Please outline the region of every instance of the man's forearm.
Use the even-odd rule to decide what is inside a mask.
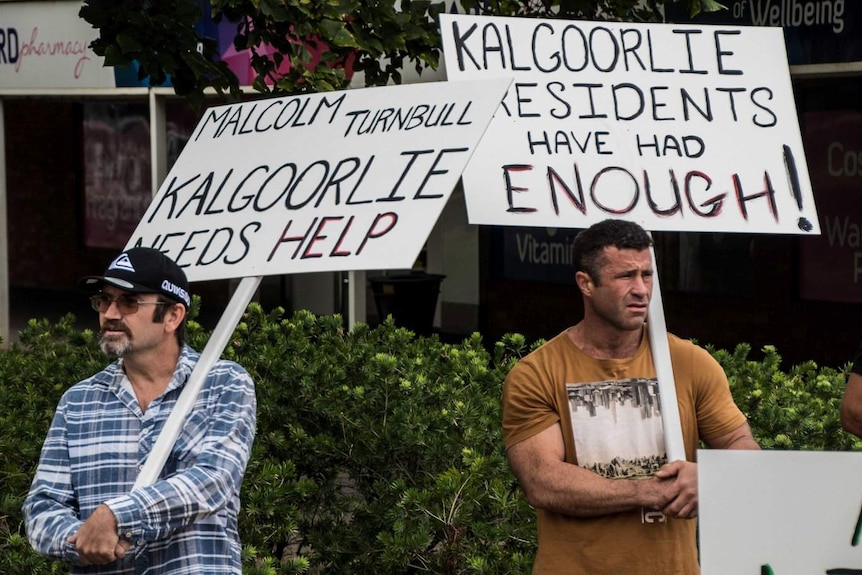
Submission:
[[[746,422],[737,428],[721,436],[707,440],[706,442],[709,447],[715,449],[750,450],[759,450],[760,447],[752,433],[749,424]]]
[[[844,395],[841,403],[840,412],[842,426],[847,431],[859,437],[862,437],[862,376],[858,373],[851,373],[848,378]]]
[[[666,483],[651,479],[610,479],[576,465],[560,461],[533,465],[513,457],[510,450],[510,464],[530,504],[534,507],[566,515],[585,517],[592,517],[624,512],[642,508],[659,509],[671,499]]]
[[[68,544],[67,539],[79,529],[82,523],[73,509],[61,505],[54,499],[44,495],[40,490],[28,496],[23,507],[27,536],[32,547],[42,555],[67,561],[71,560],[70,552],[74,553],[74,546]]]
[[[726,449],[737,450],[757,450],[761,449],[759,445],[755,439],[750,435],[744,436],[735,439],[731,444],[726,447]]]

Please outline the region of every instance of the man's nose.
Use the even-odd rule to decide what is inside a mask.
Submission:
[[[120,313],[119,309],[118,300],[114,299],[110,301],[109,307],[103,312],[106,319],[117,319],[121,318],[123,314]]]
[[[633,284],[633,292],[639,295],[648,296],[651,291],[651,279],[643,275],[639,274],[634,277]]]

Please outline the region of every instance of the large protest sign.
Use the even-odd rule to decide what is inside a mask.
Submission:
[[[411,268],[509,84],[509,78],[462,83],[438,83],[353,90],[262,100],[215,107],[206,111],[128,243],[153,247],[166,253],[185,269],[190,281],[321,271]]]
[[[515,80],[465,172],[463,181],[471,223],[522,226],[582,228],[608,217],[625,217],[650,230],[818,234],[819,226],[804,156],[781,29],[771,28],[593,22],[457,15],[440,15],[447,76],[449,81],[504,76]]]
[[[698,452],[699,516],[702,575],[721,575],[748,573],[760,575],[862,575],[862,453],[850,452],[747,451],[703,450]]]
[[[210,368],[215,364],[264,275],[322,271],[411,268],[511,80],[504,79],[454,84],[444,83],[374,88],[270,99],[216,107],[206,112],[126,245],[158,248],[183,267],[190,281],[243,277],[206,346],[137,479],[133,490],[152,484],[159,475]]]

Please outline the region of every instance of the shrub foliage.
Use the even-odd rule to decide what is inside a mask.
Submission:
[[[529,348],[522,335],[508,335],[488,349],[477,333],[458,344],[444,344],[436,336],[418,337],[388,321],[374,329],[362,324],[345,331],[340,316],[315,316],[302,310],[287,319],[279,308],[268,313],[252,303],[223,354],[245,366],[256,381],[258,396],[258,434],[243,486],[240,526],[244,549],[244,574],[273,575],[300,573],[378,574],[438,573],[443,574],[528,574],[535,545],[534,514],[509,471],[501,439],[499,398],[504,375]],[[68,573],[66,566],[37,556],[25,541],[20,508],[35,469],[39,451],[60,394],[73,383],[101,369],[105,363],[92,330],[76,331],[72,315],[54,324],[33,320],[11,349],[0,351],[0,573]],[[844,385],[845,370],[819,367],[811,361],[782,372],[776,349],[764,348],[762,361],[750,360],[750,347],[742,343],[733,352],[710,350],[726,370],[735,399],[748,416],[756,437],[766,449],[862,450],[862,442],[841,431],[837,411]],[[188,334],[189,344],[201,350],[210,335],[192,320]]]

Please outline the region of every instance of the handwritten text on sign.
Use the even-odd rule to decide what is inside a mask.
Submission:
[[[457,15],[440,15],[448,80],[509,76],[515,80],[463,176],[470,221],[474,223],[553,227],[584,227],[607,217],[618,216],[637,221],[650,230],[715,231],[814,234],[819,230],[792,93],[781,29],[744,27],[703,27],[656,24],[607,23]]]
[[[128,243],[161,249],[184,267],[190,281],[286,273],[411,267],[511,80],[506,79],[465,83],[437,83],[356,90],[272,99],[218,107],[207,110]]]

